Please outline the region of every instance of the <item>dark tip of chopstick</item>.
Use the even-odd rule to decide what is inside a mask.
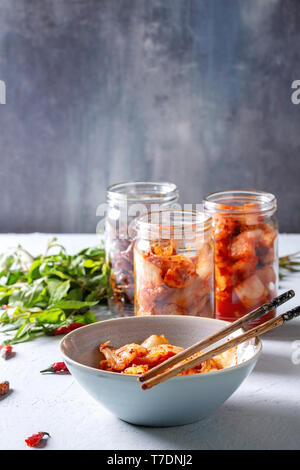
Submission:
[[[300,306],[298,306],[281,315],[283,319],[284,322],[289,321],[299,316],[300,316]]]
[[[295,294],[294,290],[289,290],[278,296],[274,298],[270,301],[264,304],[248,315],[247,314],[244,318],[245,321],[243,322],[243,316],[240,320],[244,323],[243,327],[247,329],[248,326],[247,323],[260,318],[264,316],[264,315],[277,308],[295,296]],[[248,316],[253,317],[248,319],[247,318]]]
[[[261,306],[262,310],[268,313],[269,311],[278,307],[282,304],[289,300],[295,296],[295,294],[294,290],[289,290]],[[264,313],[260,314],[263,315]]]

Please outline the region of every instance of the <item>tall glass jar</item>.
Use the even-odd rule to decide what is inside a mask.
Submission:
[[[269,193],[253,190],[230,190],[209,194],[204,199],[205,212],[213,218],[212,236],[214,244],[215,283],[215,312],[216,318],[228,321],[234,321],[276,296],[278,283],[278,252],[277,248],[278,232],[278,227],[275,215],[277,205],[275,196]],[[252,323],[252,327],[274,317],[275,310]]]
[[[111,267],[112,272],[111,277],[112,297],[109,301],[110,308],[116,313],[120,315],[133,315],[134,289],[133,250],[135,237],[134,222],[137,216],[150,210],[158,210],[171,207],[178,201],[178,190],[176,185],[172,183],[162,182],[125,182],[108,187],[107,192],[107,197],[108,207],[106,215],[105,230],[105,244],[107,260]]]
[[[135,315],[162,315],[174,314],[213,317],[213,252],[210,239],[211,219],[203,212],[175,210],[168,210],[155,213],[141,215],[136,222],[137,236],[134,251],[135,281]]]

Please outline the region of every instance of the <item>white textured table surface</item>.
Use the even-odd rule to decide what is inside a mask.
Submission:
[[[293,342],[300,339],[300,321],[296,321],[266,335],[263,341],[263,352],[255,369],[251,375],[223,406],[213,415],[195,424],[172,428],[152,428],[138,427],[122,422],[99,405],[83,391],[71,376],[40,375],[39,371],[52,363],[61,359],[58,347],[60,338],[51,337],[38,339],[32,342],[16,345],[16,357],[0,363],[0,381],[9,379],[13,392],[0,401],[0,449],[26,449],[24,438],[38,431],[47,431],[52,435],[47,444],[47,449],[252,449],[300,449],[300,366],[292,363]],[[11,235],[0,235],[0,252],[19,243],[34,254],[44,251],[47,242],[52,235],[47,234]],[[58,240],[72,252],[97,243],[96,235],[58,235]],[[300,250],[300,235],[280,235],[280,254],[287,254]],[[297,275],[284,283],[281,290],[292,287],[296,292],[296,297],[288,303],[290,308],[300,303],[300,279]]]

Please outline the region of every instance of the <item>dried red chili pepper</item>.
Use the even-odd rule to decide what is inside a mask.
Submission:
[[[7,381],[5,381],[0,383],[0,396],[4,396],[4,395],[8,394],[8,393],[10,389],[9,382]]]
[[[82,326],[86,326],[82,323],[71,323],[70,325],[66,326],[62,326],[55,330],[55,335],[67,334],[68,333]]]
[[[46,432],[39,432],[35,434],[24,440],[29,447],[34,447],[38,445],[45,437],[49,438],[50,436],[50,434]]]
[[[48,368],[44,370],[40,371],[40,373],[59,373],[70,374],[70,373],[65,363],[63,362],[57,362],[55,363],[54,363]]]
[[[10,345],[4,345],[0,346],[0,357],[7,359],[12,355],[13,351],[13,347]]]

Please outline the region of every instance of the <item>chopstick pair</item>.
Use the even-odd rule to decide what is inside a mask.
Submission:
[[[289,290],[261,306],[210,336],[198,342],[155,367],[151,369],[139,377],[138,380],[143,383],[141,387],[146,390],[173,377],[186,370],[196,366],[209,359],[231,348],[281,325],[285,322],[291,320],[300,314],[300,306],[297,307],[285,313],[249,330],[242,334],[194,358],[182,363],[183,360],[189,358],[194,354],[212,345],[237,330],[243,327],[252,320],[257,319],[281,305],[292,298],[295,294],[293,290]]]

